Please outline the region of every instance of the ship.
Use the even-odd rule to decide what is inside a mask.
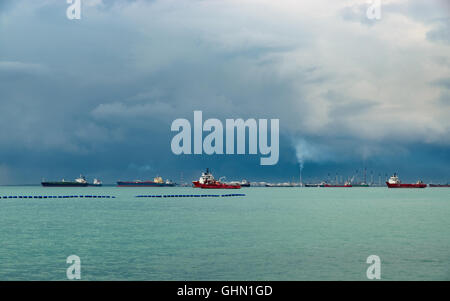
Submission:
[[[297,187],[300,185],[296,183],[285,182],[283,183],[267,183],[266,182],[265,187]]]
[[[232,181],[227,184],[236,185],[240,185],[242,187],[249,187],[251,186],[250,182],[249,182],[245,179],[241,180],[243,181]]]
[[[418,182],[414,183],[401,183],[396,173],[394,173],[394,175],[390,177],[388,181],[386,181],[386,184],[388,188],[425,188],[427,185],[423,183],[423,182],[419,180]]]
[[[45,187],[86,187],[90,185],[86,180],[85,176],[79,175],[81,176],[73,181],[66,181],[63,179],[60,181],[43,181],[42,180],[41,185]]]
[[[450,187],[450,184],[430,184],[427,186],[432,187]]]
[[[327,185],[327,183],[323,181],[319,183],[308,183],[298,185],[301,187],[325,187],[323,186]]]
[[[360,183],[354,183],[353,182],[352,187],[369,187],[369,184],[368,184],[364,182]]]
[[[96,179],[94,179],[92,184],[88,184],[88,186],[93,187],[100,187],[102,186],[102,182],[98,179],[94,178]]]
[[[192,182],[194,187],[196,188],[209,189],[240,189],[241,185],[238,183],[228,183],[220,182],[219,180],[215,180],[212,174],[210,173],[208,168],[207,167],[206,172],[202,173],[202,174],[198,181],[194,181]]]
[[[136,180],[132,181],[117,181],[117,187],[171,187],[175,186],[175,183],[174,183],[169,180],[163,181],[162,177],[158,176],[151,181]]]
[[[353,187],[353,185],[348,181],[346,182],[344,183],[346,184],[332,184],[324,183],[322,187]]]
[[[241,187],[249,187],[251,186],[250,182],[249,182],[245,179],[243,179],[240,184]]]

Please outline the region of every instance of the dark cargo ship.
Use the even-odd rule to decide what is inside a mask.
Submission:
[[[427,186],[432,187],[450,187],[450,184],[430,184]]]
[[[81,176],[73,181],[65,181],[64,179],[61,181],[43,181],[42,180],[41,185],[45,187],[79,187],[96,186],[100,186],[102,185],[100,181],[96,179],[95,179],[93,184],[89,184],[86,180],[84,176],[80,175]]]

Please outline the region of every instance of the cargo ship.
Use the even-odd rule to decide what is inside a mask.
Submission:
[[[332,184],[324,183],[323,186],[320,187],[352,187],[353,185],[349,182],[345,182],[345,184],[334,184],[334,185]]]
[[[81,176],[73,181],[65,181],[63,178],[62,181],[43,181],[42,180],[41,185],[45,187],[86,187],[90,185],[94,185],[96,183],[92,184],[89,184],[86,180],[84,176],[80,175]]]
[[[428,185],[425,184],[421,181],[420,180],[416,183],[401,183],[396,173],[394,173],[394,175],[390,177],[388,181],[386,181],[386,184],[388,188],[424,188]]]
[[[157,176],[159,177],[155,177],[153,181],[144,181],[140,180],[128,181],[118,181],[117,183],[117,187],[172,187],[176,184],[168,180],[164,181],[163,181],[162,177]]]
[[[241,184],[237,183],[224,183],[214,179],[213,175],[210,173],[208,168],[207,167],[206,172],[203,173],[198,181],[194,181],[192,182],[194,187],[196,188],[209,189],[239,189],[241,188]]]
[[[427,186],[432,187],[450,187],[450,184],[430,184]]]

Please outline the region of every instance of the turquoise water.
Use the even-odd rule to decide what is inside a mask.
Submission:
[[[367,257],[373,254],[381,257],[381,277],[385,280],[450,280],[450,188],[406,189],[364,188],[242,188],[238,193],[246,193],[245,197],[197,198],[134,198],[141,194],[209,194],[213,192],[189,188],[119,188],[113,187],[69,188],[17,187],[0,187],[0,195],[71,195],[78,194],[115,195],[116,199],[0,199],[0,280],[66,280],[66,258],[73,253],[81,258],[81,276],[83,280],[366,280]]]

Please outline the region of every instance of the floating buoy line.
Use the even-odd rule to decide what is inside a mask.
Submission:
[[[185,195],[138,195],[135,197],[140,198],[164,198],[173,197],[177,198],[184,197],[227,197],[241,196],[245,196],[245,194],[211,194],[205,195],[207,194],[197,195],[193,195],[187,194]]]
[[[5,199],[36,199],[65,198],[116,198],[116,196],[102,195],[37,195],[33,196],[27,195],[18,195],[13,196],[0,196],[0,198]],[[187,194],[185,195],[138,195],[134,197],[141,198],[175,198],[188,197],[192,198],[197,197],[228,197],[245,196],[245,194],[204,194],[196,195]]]
[[[59,196],[51,195],[47,195],[41,196],[43,195],[35,196],[30,196],[21,195],[17,196],[0,196],[0,198],[7,199],[12,199],[10,198],[18,199],[16,198],[23,199],[38,199],[57,198],[116,198],[115,196],[103,195],[57,195]]]

